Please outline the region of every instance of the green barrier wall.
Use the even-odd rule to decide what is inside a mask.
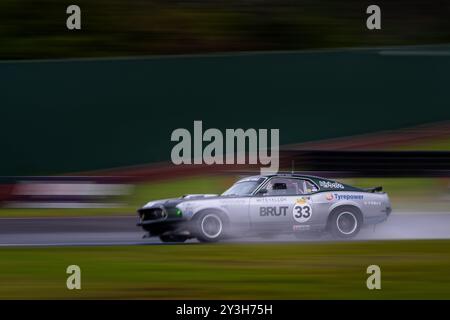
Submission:
[[[450,56],[382,55],[373,50],[317,53],[283,53],[202,57],[155,58],[131,60],[0,63],[0,92],[1,142],[0,175],[24,175],[72,172],[168,160],[173,145],[170,141],[170,132],[179,127],[192,128],[194,120],[203,120],[204,127],[229,128],[279,128],[281,144],[293,143],[391,129],[450,118],[449,78]]]

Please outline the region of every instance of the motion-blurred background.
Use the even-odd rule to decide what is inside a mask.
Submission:
[[[280,128],[282,170],[294,170],[333,178],[362,187],[382,185],[391,198],[398,226],[387,238],[413,238],[417,230],[423,238],[450,237],[445,223],[450,209],[450,3],[446,1],[376,1],[381,8],[382,30],[367,30],[366,25],[368,1],[214,0],[102,0],[67,3],[55,0],[1,0],[0,13],[0,218],[0,246],[33,246],[44,240],[48,246],[101,240],[109,245],[120,244],[120,239],[136,242],[141,235],[134,225],[135,210],[147,201],[193,193],[220,193],[242,175],[256,173],[258,168],[242,166],[175,166],[170,163],[171,132],[180,127],[192,131],[193,120],[202,120],[205,128]],[[4,249],[0,261],[0,297],[174,298],[374,298],[365,286],[365,266],[375,263],[383,264],[383,291],[377,298],[441,298],[450,296],[448,241],[390,242],[251,246],[167,246],[78,248]],[[80,262],[88,271],[88,287],[78,296],[61,286],[66,265]],[[66,27],[66,7],[72,3],[81,6],[82,30],[69,32]],[[402,229],[405,220],[415,230]]]
[[[395,207],[446,209],[448,205],[449,141],[449,75],[450,5],[445,1],[384,1],[376,3],[381,7],[382,30],[367,30],[366,24],[368,1],[240,1],[178,0],[138,1],[77,1],[81,9],[82,30],[69,31],[66,27],[66,3],[50,0],[41,1],[5,0],[0,3],[0,46],[1,120],[0,162],[2,215],[40,215],[94,213],[133,213],[135,208],[150,199],[200,192],[221,192],[239,175],[255,171],[256,167],[177,167],[170,164],[170,132],[179,127],[191,129],[194,120],[202,120],[205,128],[280,128],[282,170],[289,170],[295,162],[295,170],[344,179],[363,186],[381,183],[392,195]],[[395,153],[408,150],[425,153]]]

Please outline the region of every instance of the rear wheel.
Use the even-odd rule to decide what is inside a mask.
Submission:
[[[188,238],[184,236],[172,235],[161,235],[160,238],[161,241],[164,242],[185,242],[187,239]]]
[[[335,210],[332,215],[329,222],[329,228],[333,236],[339,238],[352,238],[357,235],[360,229],[361,225],[361,217],[359,211],[351,207],[342,207]]]
[[[223,239],[225,233],[226,221],[221,214],[215,213],[204,213],[194,220],[194,232],[195,236],[199,241],[204,242],[216,242]]]

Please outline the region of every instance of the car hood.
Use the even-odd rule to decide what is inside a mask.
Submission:
[[[178,205],[178,204],[187,201],[196,200],[208,200],[212,199],[223,198],[224,197],[216,194],[188,194],[177,198],[172,198],[159,200],[151,201],[144,205],[141,209],[147,209],[153,207],[163,206],[168,207],[172,207]]]

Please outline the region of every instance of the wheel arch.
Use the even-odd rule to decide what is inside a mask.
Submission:
[[[210,207],[205,207],[207,208],[203,208],[197,211],[192,215],[191,220],[194,220],[201,216],[202,214],[209,213],[214,213],[220,215],[224,220],[224,222],[229,223],[230,221],[229,217],[226,211],[223,210],[218,208]]]
[[[327,231],[329,229],[330,223],[333,216],[338,210],[347,208],[352,210],[356,213],[358,220],[359,218],[360,225],[364,225],[364,217],[362,211],[360,207],[354,203],[338,203],[331,208],[327,218],[326,227]]]

